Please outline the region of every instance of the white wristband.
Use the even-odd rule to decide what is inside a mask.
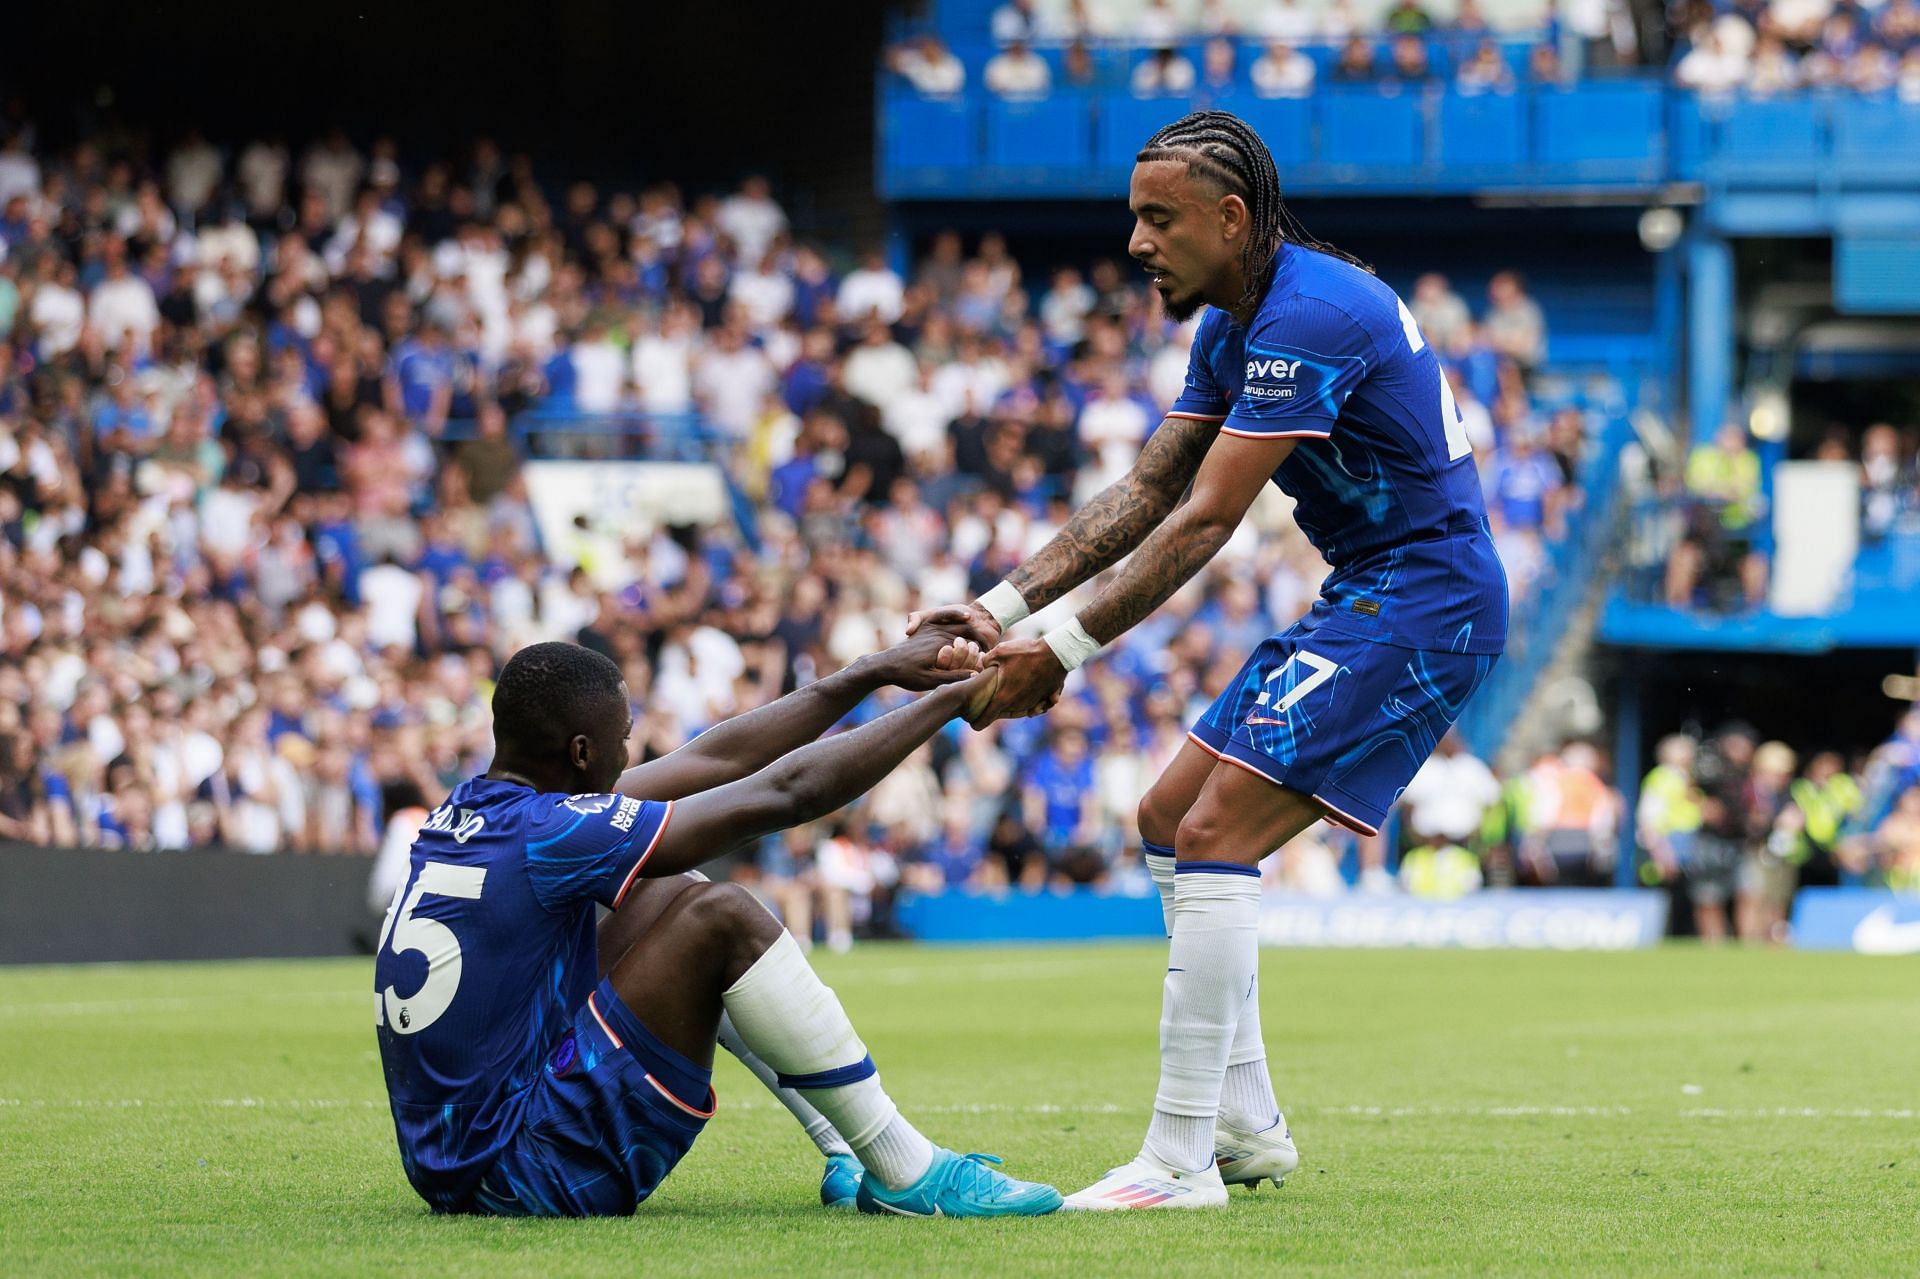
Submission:
[[[1077,617],[1047,633],[1044,640],[1068,672],[1075,670],[1098,653],[1102,646],[1090,636]]]
[[[978,603],[993,616],[1003,632],[1029,615],[1029,606],[1017,588],[1003,580],[979,598]]]

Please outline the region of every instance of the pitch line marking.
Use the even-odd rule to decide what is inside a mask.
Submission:
[[[200,1008],[224,1008],[249,998],[270,999],[274,1004],[297,1003],[361,1003],[367,996],[359,991],[332,990],[284,993],[267,991],[237,992],[231,995],[154,997],[136,999],[0,1004],[0,1016],[53,1015],[121,1015],[180,1012]]]
[[[1369,1118],[1623,1118],[1637,1115],[1703,1120],[1807,1119],[1920,1121],[1920,1108],[1822,1107],[1688,1107],[1672,1111],[1621,1106],[1514,1105],[1449,1107],[1443,1106],[1290,1106],[1288,1113],[1298,1116]],[[273,1098],[249,1096],[208,1098],[29,1098],[0,1096],[0,1110],[128,1110],[151,1109],[265,1110],[385,1110],[388,1104],[381,1098]],[[995,1103],[947,1103],[911,1107],[913,1114],[978,1115],[998,1114],[1032,1116],[1133,1114],[1142,1107],[1113,1104]],[[726,1112],[773,1112],[785,1109],[772,1099],[728,1102]]]

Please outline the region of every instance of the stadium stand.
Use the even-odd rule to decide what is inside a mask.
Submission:
[[[765,181],[689,201],[669,182],[631,191],[567,184],[480,139],[455,163],[328,135],[296,153],[270,140],[222,150],[195,134],[141,165],[88,144],[48,153],[24,126],[0,147],[0,760],[0,836],[44,844],[369,854],[485,760],[489,680],[508,652],[537,638],[575,638],[611,653],[630,674],[642,751],[653,754],[874,647],[914,607],[983,590],[1125,464],[1180,382],[1188,338],[1114,262],[1049,262],[983,226],[879,247],[798,239]],[[1726,772],[1717,725],[1698,726],[1721,773],[1675,769],[1647,787],[1632,718],[1605,756],[1586,742],[1600,722],[1561,722],[1551,741],[1515,731],[1581,645],[1778,647],[1795,625],[1834,624],[1763,608],[1786,574],[1773,551],[1776,482],[1800,456],[1852,468],[1864,510],[1850,615],[1873,644],[1920,642],[1895,602],[1917,577],[1915,436],[1897,424],[1831,438],[1791,456],[1779,434],[1740,424],[1730,350],[1734,235],[1757,224],[1840,227],[1835,290],[1863,313],[1900,308],[1911,243],[1871,154],[1917,137],[1892,81],[1848,98],[1809,67],[1845,34],[1829,23],[1794,28],[1783,4],[1675,14],[1671,76],[1630,72],[1663,51],[1619,5],[1324,6],[943,3],[887,50],[879,78],[876,188],[901,204],[986,196],[1110,200],[1140,138],[1191,102],[1231,106],[1262,128],[1294,193],[1578,192],[1702,205],[1695,229],[1667,238],[1648,287],[1570,262],[1530,284],[1484,260],[1394,281],[1448,361],[1514,589],[1513,646],[1461,725],[1462,755],[1493,779],[1473,811],[1405,825],[1387,850],[1324,827],[1269,864],[1274,884],[1310,895],[1361,884],[1444,898],[1467,884],[1665,882],[1685,867],[1671,839]],[[1145,892],[1132,821],[1139,796],[1243,651],[1305,606],[1323,569],[1275,498],[1202,578],[1091,668],[1054,716],[944,737],[830,829],[771,844],[746,868],[804,936],[883,926],[892,890],[1085,884]],[[1779,863],[1850,881],[1912,885],[1915,723],[1884,744],[1803,742],[1799,760],[1743,801],[1747,897],[1778,889]],[[683,464],[712,480],[719,500],[618,530],[578,503],[555,518],[530,479],[569,463]],[[1703,48],[1724,62],[1738,22],[1761,33],[1738,78],[1702,79]],[[1901,50],[1910,5],[1894,0],[1870,37]],[[1715,442],[1671,419],[1684,398],[1696,421],[1734,420]],[[1827,829],[1834,805],[1835,776],[1860,794]]]

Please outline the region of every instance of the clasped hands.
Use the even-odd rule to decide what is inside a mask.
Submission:
[[[976,729],[1003,718],[1028,717],[1044,713],[1058,703],[1068,672],[1044,640],[1036,638],[1001,641],[1001,629],[994,617],[977,603],[936,607],[911,613],[906,632],[911,637],[924,629],[951,637],[956,643],[940,653],[941,662],[966,660],[969,655],[960,640],[986,652],[985,670],[998,673],[998,683],[983,709],[967,718],[970,725]]]

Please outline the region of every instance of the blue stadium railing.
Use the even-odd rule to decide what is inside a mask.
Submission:
[[[1377,86],[1324,85],[1307,99],[1261,99],[1246,92],[1208,97],[1135,97],[1124,89],[1057,89],[1045,97],[1020,101],[996,99],[975,84],[955,99],[928,99],[884,75],[879,100],[877,186],[886,198],[1110,197],[1123,192],[1133,154],[1144,138],[1176,115],[1203,103],[1239,112],[1262,132],[1293,194],[1457,194],[1506,190],[1657,191],[1671,183],[1701,183],[1709,190],[1770,190],[1894,197],[1850,208],[1849,216],[1913,227],[1920,217],[1909,196],[1920,189],[1920,104],[1836,92],[1776,98],[1700,97],[1647,75],[1593,79],[1566,86],[1524,86],[1511,93],[1467,94],[1440,82],[1387,93]]]
[[[1621,516],[1620,455],[1635,433],[1625,414],[1612,417],[1601,430],[1590,456],[1583,463],[1578,482],[1585,498],[1564,539],[1549,546],[1545,566],[1531,596],[1511,608],[1508,649],[1458,721],[1458,729],[1473,751],[1487,757],[1498,751],[1529,696],[1544,673],[1576,610],[1594,587],[1609,544],[1615,540]]]

